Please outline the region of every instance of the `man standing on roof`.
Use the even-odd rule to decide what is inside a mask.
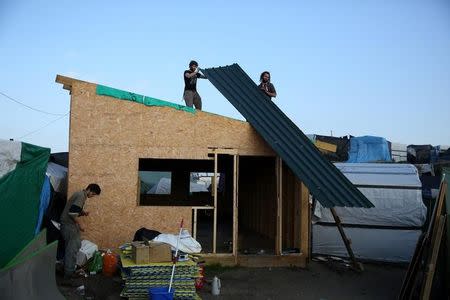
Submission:
[[[200,110],[202,109],[202,103],[201,98],[196,89],[197,78],[207,79],[203,74],[199,73],[198,67],[198,63],[194,60],[189,63],[189,70],[184,71],[184,81],[185,85],[183,97],[185,101],[187,107],[191,107],[195,106],[195,109]]]
[[[80,232],[84,231],[79,222],[78,218],[82,216],[89,216],[88,212],[84,211],[83,207],[87,198],[91,198],[100,194],[101,190],[98,184],[93,183],[88,185],[86,189],[74,193],[67,202],[61,216],[61,233],[65,241],[64,273],[64,278],[69,279],[74,276],[77,254],[81,246],[81,241]]]
[[[259,87],[265,94],[271,98],[274,97],[276,97],[277,94],[274,86],[270,81],[270,74],[268,71],[264,71],[260,76],[260,83]]]

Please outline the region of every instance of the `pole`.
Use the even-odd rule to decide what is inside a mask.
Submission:
[[[171,275],[170,282],[169,286],[168,293],[170,293],[173,281],[174,274],[175,270],[176,263],[178,259],[178,254],[179,242],[183,227],[183,220],[182,218],[180,225],[179,235],[178,235],[176,247],[175,252],[175,256],[173,262],[172,270]]]

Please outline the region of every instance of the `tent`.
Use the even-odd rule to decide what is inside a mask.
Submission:
[[[345,232],[352,242],[352,247],[356,257],[369,260],[396,262],[408,262],[412,256],[426,218],[426,208],[422,201],[421,184],[417,170],[412,164],[362,163],[335,163],[336,167],[374,204],[375,208],[335,208],[342,221]],[[340,256],[346,256],[347,252],[336,227],[332,216],[329,210],[324,208],[317,203],[314,214],[317,222],[313,225],[313,253]]]
[[[0,268],[2,268],[34,238],[35,234],[35,230],[39,220],[39,208],[41,195],[45,178],[45,174],[50,153],[50,149],[16,141],[0,140],[0,193],[1,197],[0,206],[0,236],[2,236],[2,247],[0,247]]]

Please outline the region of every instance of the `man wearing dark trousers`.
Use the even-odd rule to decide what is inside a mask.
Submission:
[[[185,100],[186,106],[191,107],[195,106],[195,109],[200,110],[202,109],[202,103],[201,98],[196,89],[197,78],[207,79],[203,74],[199,73],[198,67],[198,63],[195,61],[191,61],[189,64],[189,70],[184,71],[184,80],[185,86],[184,90],[183,99]]]
[[[77,254],[81,246],[81,239],[80,232],[84,231],[79,222],[79,217],[86,216],[90,214],[82,209],[86,200],[95,196],[100,195],[101,190],[98,184],[93,183],[88,185],[86,189],[74,193],[67,202],[61,216],[61,233],[65,243],[64,270],[64,278],[69,279],[73,277],[75,271]]]

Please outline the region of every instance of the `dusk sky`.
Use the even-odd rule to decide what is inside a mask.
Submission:
[[[70,95],[54,80],[57,74],[68,76],[182,104],[183,72],[191,59],[198,60],[201,69],[237,63],[257,82],[262,71],[269,70],[278,95],[274,102],[307,134],[343,136],[348,134],[356,136],[369,135],[386,137],[389,141],[407,144],[450,145],[449,119],[450,113],[450,2],[443,0],[418,1],[414,0],[370,1],[91,1],[24,1],[0,0],[0,138],[17,140],[51,148],[53,152],[68,151],[68,140]],[[203,99],[203,110],[243,120],[243,118],[207,79],[198,82],[198,90]]]

